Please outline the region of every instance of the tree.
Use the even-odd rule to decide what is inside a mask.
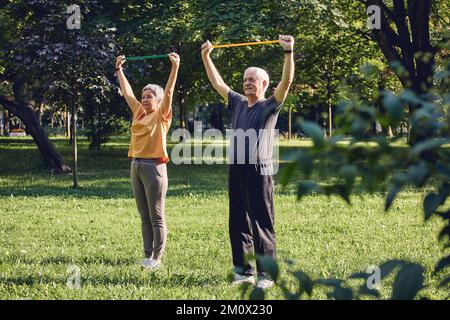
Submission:
[[[75,124],[78,110],[83,103],[85,108],[89,108],[93,102],[100,103],[108,101],[114,86],[112,82],[112,69],[115,53],[114,37],[112,31],[97,24],[95,19],[88,19],[95,14],[97,1],[87,1],[83,3],[84,23],[81,29],[70,29],[65,25],[69,15],[66,12],[67,6],[47,0],[38,1],[23,1],[10,3],[6,8],[10,14],[21,27],[20,36],[10,42],[5,51],[9,58],[4,78],[13,84],[15,102],[1,96],[0,102],[8,109],[22,119],[38,145],[39,149],[46,159],[55,164],[59,170],[64,171],[69,167],[64,165],[62,158],[56,151],[44,133],[28,101],[37,96],[43,97],[51,104],[62,104],[72,107],[71,113]],[[74,145],[74,186],[78,185],[76,169],[76,141]],[[76,139],[76,125],[72,125],[72,137]]]
[[[367,8],[374,6],[380,9],[381,14],[380,18],[381,28],[372,30],[372,38],[376,41],[384,56],[393,67],[404,88],[413,90],[416,94],[421,95],[428,92],[433,86],[433,68],[437,51],[437,45],[443,38],[443,32],[449,25],[448,17],[444,17],[448,12],[448,2],[442,1],[434,1],[434,11],[433,9],[433,0],[393,0],[390,7],[387,1],[377,0],[360,0]],[[434,34],[430,32],[430,23],[435,25]]]
[[[6,42],[0,41],[2,50],[0,59],[1,65],[0,80],[6,82],[11,89],[11,91],[8,95],[4,94],[0,94],[0,104],[7,110],[20,118],[33,138],[44,159],[51,164],[60,172],[66,172],[70,171],[70,167],[66,166],[62,156],[56,150],[44,132],[35,113],[33,108],[28,101],[30,100],[26,97],[25,86],[27,79],[25,74],[16,74],[13,68],[14,63],[21,63],[17,60],[12,62],[12,56],[5,49],[6,44],[9,44],[16,39],[16,33],[21,34],[25,27],[15,19],[10,6],[2,7],[0,14],[0,21],[3,32],[0,33]],[[6,16],[13,17],[10,21],[2,18]],[[13,4],[21,8],[20,4]]]

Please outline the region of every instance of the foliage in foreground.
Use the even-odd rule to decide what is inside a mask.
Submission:
[[[337,110],[336,119],[339,128],[330,140],[324,140],[322,130],[315,122],[301,121],[301,129],[313,139],[314,146],[307,150],[298,150],[291,154],[291,160],[296,160],[288,165],[282,175],[282,184],[286,185],[296,168],[300,169],[305,178],[297,183],[297,193],[299,201],[307,194],[320,192],[330,195],[335,193],[351,204],[350,195],[364,189],[371,193],[378,191],[387,191],[384,210],[388,210],[401,190],[408,186],[424,189],[432,182],[437,186],[436,190],[428,191],[423,201],[423,210],[425,221],[435,215],[444,221],[444,226],[438,236],[439,241],[443,243],[445,254],[435,265],[432,275],[440,278],[440,287],[450,287],[450,274],[442,275],[442,271],[450,266],[450,209],[445,204],[450,192],[450,122],[448,108],[450,101],[449,89],[450,83],[450,63],[446,69],[438,73],[435,80],[444,95],[430,94],[419,96],[406,88],[399,96],[387,91],[379,93],[383,107],[379,112],[372,106],[361,103],[359,97],[341,102]],[[306,294],[310,296],[315,286],[326,286],[332,288],[328,294],[328,298],[343,299],[360,299],[366,296],[381,297],[375,285],[394,271],[398,270],[393,285],[391,298],[404,300],[417,298],[420,291],[425,288],[424,277],[426,270],[422,265],[402,260],[392,260],[384,262],[377,268],[353,274],[347,279],[318,279],[314,280],[301,270],[291,272],[298,281],[299,285],[297,292],[290,292],[283,281],[278,281],[279,269],[277,262],[265,257],[257,257],[263,266],[283,291],[286,299],[299,299]],[[406,105],[415,111],[407,116],[411,127],[411,137],[408,145],[402,152],[394,152],[391,141],[387,137],[370,135],[370,125],[376,121],[387,126],[396,126],[403,118]],[[338,179],[329,185],[322,185],[310,179],[316,160],[321,160],[338,167]],[[264,298],[264,290],[254,287],[250,294],[250,298]],[[353,279],[363,279],[364,283],[356,290],[346,284]],[[349,147],[342,147],[344,136],[350,139]],[[250,288],[247,286],[242,289],[244,294]]]

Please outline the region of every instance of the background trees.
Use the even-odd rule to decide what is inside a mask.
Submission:
[[[82,15],[82,29],[69,30],[66,26],[67,15],[66,6],[50,0],[10,1],[0,8],[0,81],[0,103],[5,119],[7,111],[21,118],[45,159],[61,171],[69,170],[64,161],[45,136],[41,123],[47,127],[53,114],[59,111],[67,125],[75,123],[71,118],[75,111],[80,112],[79,123],[85,135],[90,139],[92,148],[99,149],[109,136],[126,131],[129,119],[128,111],[117,91],[113,70],[114,57],[118,54],[139,55],[177,51],[183,59],[174,100],[174,127],[188,127],[192,120],[202,120],[222,130],[229,125],[229,116],[220,98],[212,89],[205,76],[199,53],[200,44],[207,39],[214,43],[223,43],[275,39],[281,33],[294,35],[297,43],[295,57],[297,69],[291,92],[293,99],[280,115],[278,126],[281,131],[304,135],[296,120],[300,117],[316,122],[322,127],[324,135],[331,136],[337,124],[334,115],[337,102],[357,89],[360,98],[369,102],[379,100],[379,92],[388,89],[398,93],[401,88],[409,89],[418,94],[423,94],[433,86],[430,76],[434,67],[441,68],[448,52],[437,45],[445,41],[445,30],[449,27],[448,3],[442,0],[396,1],[369,0],[365,1],[331,0],[252,1],[243,3],[235,0],[221,1],[120,1],[106,2],[91,0],[79,1]],[[278,45],[217,49],[212,56],[229,86],[240,91],[242,74],[247,66],[254,65],[267,69],[271,77],[271,88],[275,87],[281,76],[282,56]],[[166,60],[127,61],[125,71],[135,89],[139,90],[148,83],[165,84],[169,66]],[[381,9],[381,29],[368,30],[366,9],[371,5],[376,5]],[[381,131],[387,135],[390,129],[374,122],[371,127],[372,134]],[[400,128],[409,128],[405,121],[392,129],[394,134],[401,134]]]

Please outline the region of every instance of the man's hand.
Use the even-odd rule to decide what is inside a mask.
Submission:
[[[283,65],[282,78],[276,89],[274,93],[275,98],[278,103],[282,103],[286,98],[294,77],[295,66],[294,61],[294,55],[292,54],[294,45],[294,38],[289,35],[279,35],[279,42],[281,46],[285,52],[292,52],[288,54],[284,54],[284,61]]]
[[[125,62],[125,56],[121,55],[116,58],[116,62],[115,66],[116,70],[122,68],[122,66]]]
[[[204,57],[209,56],[209,55],[212,51],[214,49],[213,46],[210,42],[211,41],[206,41],[206,42],[202,44],[201,51],[202,57]]]
[[[279,42],[284,51],[292,51],[294,46],[294,39],[292,36],[288,35],[279,35]]]
[[[180,63],[180,58],[178,54],[173,52],[168,54],[170,60],[173,66],[179,67]]]

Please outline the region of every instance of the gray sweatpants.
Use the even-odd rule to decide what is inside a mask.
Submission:
[[[134,158],[131,163],[131,181],[134,195],[136,202],[137,208],[141,218],[143,244],[144,248],[144,253],[146,258],[160,259],[164,251],[167,235],[167,231],[165,217],[165,200],[168,186],[167,171],[166,164],[158,164],[157,161],[149,159],[138,159]]]

